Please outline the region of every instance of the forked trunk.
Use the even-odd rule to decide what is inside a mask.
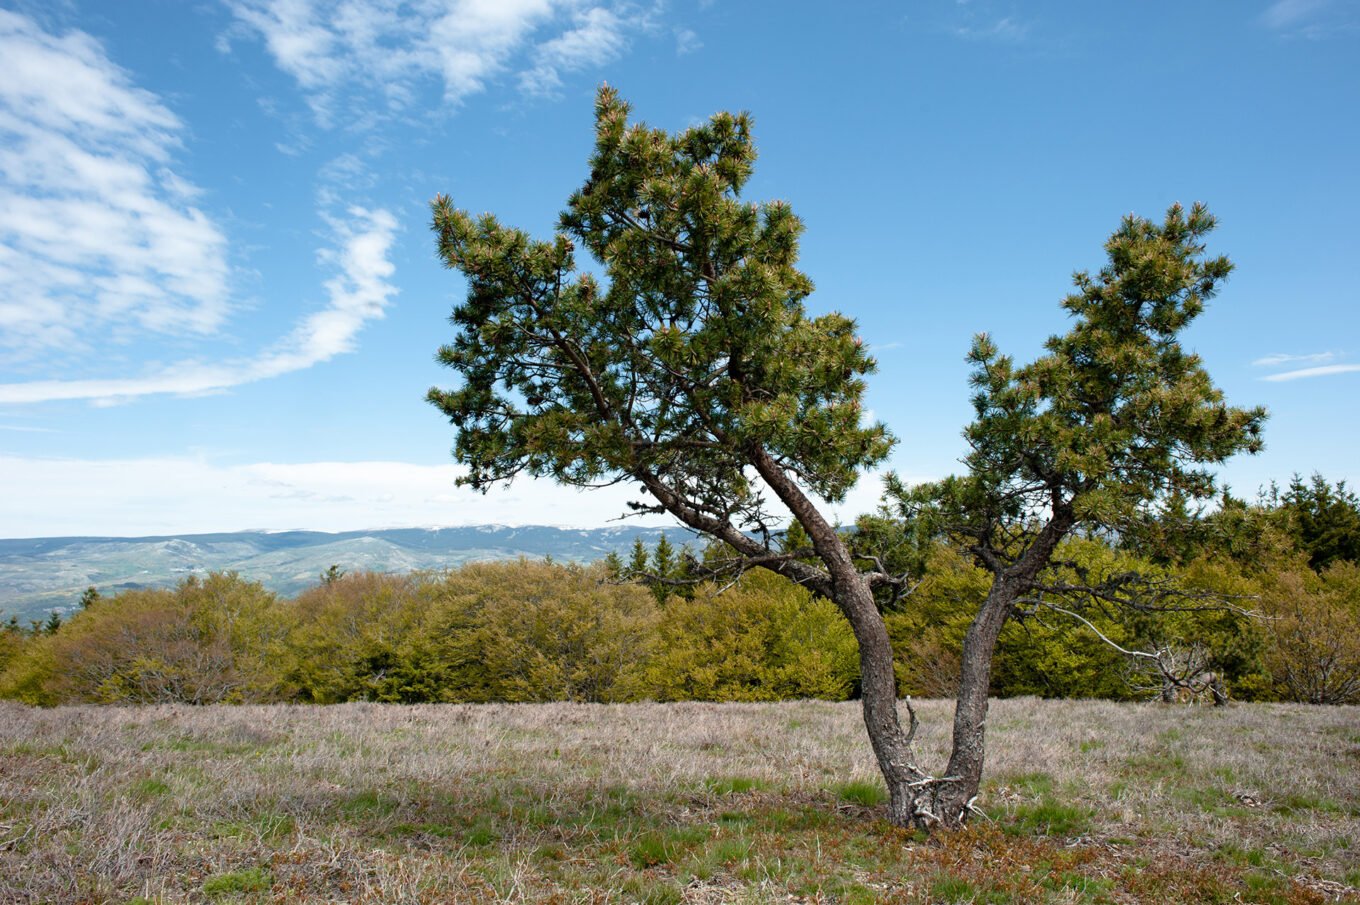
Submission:
[[[979,790],[984,765],[985,735],[992,656],[1000,633],[1018,595],[1018,584],[1001,578],[995,584],[965,637],[954,724],[952,754],[943,776],[932,776],[917,765],[911,747],[916,727],[914,712],[907,730],[901,727],[891,649],[885,625],[868,588],[856,580],[854,588],[841,588],[838,602],[848,617],[859,644],[862,684],[862,708],[867,731],[890,796],[889,819],[894,825],[928,830],[961,826],[968,818]]]
[[[752,463],[803,527],[828,572],[830,596],[849,622],[857,641],[861,671],[861,701],[867,733],[890,795],[890,821],[899,826],[926,829],[962,826],[978,793],[984,762],[985,729],[992,657],[999,634],[1017,599],[1074,522],[1067,507],[1059,507],[1024,556],[1012,569],[997,574],[992,589],[965,637],[955,719],[952,754],[944,776],[935,777],[918,767],[911,747],[918,724],[907,700],[911,723],[905,732],[900,723],[893,655],[886,625],[868,581],[861,575],[843,541],[804,495],[762,448],[751,449]]]
[[[993,656],[1000,633],[1022,594],[1031,586],[1036,574],[1048,564],[1054,549],[1075,521],[1069,507],[1058,507],[1053,516],[1018,563],[1012,568],[996,573],[988,595],[971,624],[964,640],[954,719],[951,757],[944,775],[920,788],[918,811],[928,806],[936,827],[959,827],[967,820],[979,793],[985,758],[985,737]],[[925,821],[918,820],[915,825],[925,827]]]

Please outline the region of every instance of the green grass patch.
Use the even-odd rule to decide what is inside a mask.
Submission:
[[[495,828],[489,820],[484,818],[477,821],[462,834],[463,839],[469,846],[491,846],[500,841],[501,835]]]
[[[647,868],[662,864],[673,864],[702,844],[709,838],[710,831],[705,827],[691,826],[683,826],[669,829],[647,832],[635,840],[628,848],[628,856],[631,863],[637,868]]]
[[[1221,813],[1224,809],[1237,808],[1239,803],[1236,798],[1221,788],[1213,787],[1203,788],[1195,787],[1177,789],[1174,793],[1174,797],[1209,813]]]
[[[205,880],[202,888],[205,895],[214,898],[235,894],[267,891],[272,885],[272,875],[262,868],[256,867],[243,870],[216,875]]]
[[[1305,794],[1291,793],[1281,797],[1272,806],[1272,810],[1276,813],[1290,815],[1308,812],[1318,812],[1324,814],[1354,816],[1358,809],[1354,807],[1348,807],[1332,799]]]
[[[1125,766],[1128,774],[1142,778],[1157,779],[1168,779],[1184,776],[1186,771],[1184,758],[1178,755],[1169,755],[1162,753],[1135,755],[1126,759]]]
[[[717,824],[722,828],[731,830],[744,828],[749,826],[756,821],[753,815],[744,812],[730,811],[720,813],[717,819]]]
[[[971,882],[959,877],[946,875],[938,877],[932,881],[930,887],[932,899],[944,903],[951,905],[955,903],[974,903],[987,900],[982,898],[982,893]]]
[[[276,843],[292,835],[297,827],[294,819],[288,815],[269,812],[265,812],[241,821],[220,821],[212,824],[208,830],[213,838],[246,838],[257,839],[263,842]]]
[[[706,780],[704,784],[706,789],[712,794],[722,796],[748,793],[753,791],[766,790],[770,788],[770,784],[762,779],[750,777],[726,777]]]
[[[1114,901],[1110,895],[1115,886],[1112,880],[1104,878],[1095,878],[1073,871],[1062,871],[1044,878],[1041,886],[1060,893],[1069,892],[1078,895],[1077,901],[1091,903],[1109,903]]]
[[[1082,834],[1090,829],[1090,813],[1086,808],[1057,801],[1049,797],[1036,803],[1019,805],[1011,814],[1009,822],[1004,829],[1012,835],[1027,835],[1032,834],[1067,837]]]
[[[886,789],[881,782],[866,780],[855,780],[835,786],[831,789],[842,801],[866,807],[877,807],[887,802],[889,797]]]
[[[755,842],[743,836],[734,836],[725,838],[711,840],[699,851],[684,864],[681,874],[701,880],[708,880],[722,872],[738,866],[746,862],[751,853]]]
[[[158,798],[168,794],[171,790],[167,783],[160,779],[148,778],[139,781],[133,785],[132,790],[133,795],[142,799]]]
[[[390,835],[397,837],[408,836],[426,836],[438,838],[448,838],[456,835],[457,831],[454,827],[444,823],[428,822],[417,823],[404,822],[393,825],[389,831]]]
[[[1243,848],[1234,844],[1225,844],[1216,849],[1215,856],[1220,859],[1233,864],[1258,868],[1278,865],[1277,860],[1260,848]]]
[[[684,901],[683,891],[673,882],[662,879],[649,877],[630,877],[622,885],[621,891],[627,896],[626,901],[635,902],[639,905],[681,905]]]
[[[1032,772],[1013,776],[1008,779],[1007,784],[1016,791],[1035,797],[1043,796],[1052,792],[1054,787],[1054,778],[1048,774],[1041,772]]]
[[[1254,871],[1245,875],[1243,879],[1247,894],[1243,900],[1264,905],[1291,905],[1298,900],[1293,895],[1294,890],[1293,883],[1287,878],[1273,871]]]
[[[344,816],[350,819],[381,818],[391,815],[397,808],[397,802],[390,797],[382,794],[375,790],[365,790],[351,796],[340,804],[340,809]]]

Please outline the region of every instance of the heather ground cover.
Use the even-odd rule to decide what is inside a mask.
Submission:
[[[1360,708],[1257,704],[1221,708],[1014,699],[993,702],[988,775],[980,805],[986,815],[965,832],[927,837],[890,827],[879,812],[885,793],[854,703],[794,702],[780,704],[189,706],[32,708],[0,703],[0,902],[411,902],[770,902],[1051,903],[1360,901]],[[923,761],[943,762],[951,704],[921,702]]]

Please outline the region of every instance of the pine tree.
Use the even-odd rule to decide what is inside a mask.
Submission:
[[[649,552],[640,537],[635,539],[631,552],[626,573],[627,578],[640,579],[648,574]]]
[[[659,603],[663,603],[671,591],[671,582],[677,578],[677,566],[675,550],[663,531],[653,551],[650,583],[653,594]]]
[[[431,389],[427,397],[456,427],[455,458],[468,469],[461,482],[481,491],[525,473],[576,486],[631,482],[646,495],[637,510],[665,513],[723,545],[731,572],[767,568],[834,602],[851,626],[858,646],[861,702],[867,733],[890,794],[889,816],[896,824],[919,826],[960,823],[978,778],[935,777],[918,765],[913,746],[916,718],[901,726],[891,644],[874,592],[906,581],[852,550],[822,504],[842,500],[862,472],[884,461],[894,442],[884,425],[863,418],[864,377],[876,368],[851,319],[837,312],[811,317],[803,306],[813,284],[796,266],[802,224],[784,201],[749,203],[741,196],[756,161],[749,116],[721,113],[676,135],[628,122],[629,107],[607,86],[597,94],[595,146],[588,179],[569,199],[553,239],[540,242],[486,214],[474,218],[441,195],[431,203],[439,255],[467,279],[468,295],[451,317],[457,333],[438,358],[462,378],[457,390]],[[974,351],[982,376],[980,473],[994,475],[958,499],[988,511],[986,492],[1014,480],[1029,491],[1028,477],[997,472],[1052,435],[1063,473],[1095,477],[1092,467],[1112,464],[1129,481],[1158,486],[1183,449],[1225,455],[1238,446],[1229,435],[1244,424],[1217,425],[1201,368],[1172,341],[1220,273],[1206,271],[1187,295],[1172,284],[1189,266],[1175,254],[1201,231],[1207,214],[1196,213],[1187,228],[1177,220],[1155,237],[1133,220],[1111,242],[1112,278],[1087,279],[1068,307],[1091,327],[1054,341],[1053,354],[1022,373],[1007,368],[984,338]],[[1067,410],[1093,394],[1141,392],[1137,367],[1166,365],[1148,378],[1150,394],[1135,425],[1110,416],[1087,425]],[[1122,503],[1101,484],[1075,502],[1057,500],[1062,534],[1080,519]],[[787,512],[805,532],[813,559],[781,548],[776,532]],[[967,720],[954,745],[982,747],[981,731]],[[1160,406],[1176,429],[1160,430],[1152,407]],[[1121,341],[1136,334],[1155,338],[1148,349]],[[577,263],[577,245],[605,276]],[[1122,255],[1157,255],[1150,269]],[[1138,299],[1119,309],[1119,294],[1126,290]],[[1120,340],[1112,347],[1101,338],[1112,329]],[[1169,368],[1185,378],[1162,384]]]
[[[622,580],[625,576],[625,567],[623,562],[617,551],[610,551],[606,556],[604,560],[604,564],[608,580],[616,582]]]
[[[1315,474],[1306,482],[1298,475],[1294,476],[1287,491],[1281,496],[1279,508],[1289,532],[1302,550],[1308,554],[1311,566],[1320,573],[1335,562],[1360,560],[1360,500],[1341,480],[1333,487],[1321,474]]]
[[[1149,511],[1209,498],[1216,492],[1210,467],[1241,451],[1258,452],[1265,411],[1227,406],[1197,356],[1184,350],[1178,339],[1232,269],[1227,257],[1205,257],[1203,241],[1216,222],[1201,204],[1187,211],[1174,204],[1161,224],[1129,215],[1106,244],[1108,263],[1095,275],[1077,272],[1074,291],[1061,304],[1076,321],[1068,333],[1048,339],[1046,355],[1019,367],[983,333],[975,339],[972,350],[975,421],[966,429],[968,474],[912,489],[890,479],[890,495],[899,501],[901,515],[952,538],[992,575],[991,588],[965,636],[955,716],[953,751],[944,777],[929,785],[925,808],[941,819],[965,812],[980,785],[992,657],[1002,627],[1024,605],[1075,615],[1073,602],[1155,609],[1179,591],[1128,573],[1057,578],[1051,572],[1059,545],[1076,531],[1120,531],[1145,522]]]

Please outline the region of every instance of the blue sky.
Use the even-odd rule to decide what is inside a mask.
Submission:
[[[1222,475],[1240,493],[1300,471],[1358,483],[1360,183],[1360,4],[1347,0],[1127,4],[937,0],[843,3],[610,0],[0,0],[0,537],[491,523],[601,526],[620,512],[626,493],[582,493],[527,481],[483,497],[453,486],[452,430],[422,398],[427,387],[455,379],[432,361],[464,284],[436,262],[426,204],[437,193],[543,235],[586,170],[594,87],[608,80],[648,123],[676,130],[724,108],[751,111],[761,155],[748,197],[788,199],[806,223],[802,265],[818,287],[809,307],[852,314],[879,360],[868,403],[901,441],[890,465],[909,478],[936,478],[957,469],[968,410],[965,356],[972,333],[988,330],[1005,350],[1027,359],[1066,324],[1058,306],[1074,269],[1099,267],[1102,242],[1126,212],[1158,217],[1171,202],[1206,201],[1222,221],[1210,244],[1238,264],[1231,281],[1186,338],[1233,402],[1270,408],[1266,452],[1231,463]],[[842,513],[872,508],[878,482],[867,476]]]

